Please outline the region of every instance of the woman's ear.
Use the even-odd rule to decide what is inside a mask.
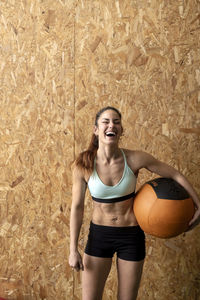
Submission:
[[[98,128],[95,124],[93,132],[95,135],[96,136],[98,136]]]

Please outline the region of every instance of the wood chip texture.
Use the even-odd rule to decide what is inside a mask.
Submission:
[[[121,142],[122,147],[146,151],[161,160],[175,167],[188,178],[200,195],[199,167],[200,163],[200,66],[199,56],[200,38],[200,2],[196,0],[183,1],[145,0],[55,0],[36,1],[26,0],[9,0],[0,2],[0,204],[0,297],[15,300],[81,300],[81,274],[72,271],[68,266],[69,244],[69,220],[71,201],[71,163],[79,152],[86,149],[92,135],[95,115],[100,108],[109,105],[115,106],[122,112],[124,133]],[[169,240],[146,236],[147,254],[138,300],[200,300],[200,235],[198,226],[192,231]],[[88,192],[86,196],[84,220],[80,236],[80,250],[83,254],[91,218],[92,202]],[[104,292],[103,300],[117,299],[117,278],[115,258]],[[139,175],[137,188],[155,176],[143,169]]]

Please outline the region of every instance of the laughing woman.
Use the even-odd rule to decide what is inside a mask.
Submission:
[[[144,233],[138,224],[133,211],[133,204],[138,173],[141,168],[145,168],[161,176],[172,178],[182,185],[188,192],[193,199],[196,209],[195,214],[190,224],[191,228],[199,223],[200,213],[200,203],[197,195],[193,188],[186,178],[175,169],[168,165],[159,161],[150,155],[144,152],[124,149],[119,148],[119,140],[123,132],[121,118],[121,114],[116,108],[110,107],[105,107],[97,113],[95,123],[94,131],[91,142],[87,151],[82,152],[76,160],[73,169],[73,179],[72,202],[70,222],[70,250],[69,263],[71,267],[78,271],[82,269],[82,300],[101,300],[105,284],[111,268],[113,254],[117,253],[118,293],[118,300],[133,300],[137,298],[138,291],[145,257],[145,237]],[[83,260],[78,250],[78,241],[83,218],[85,193],[87,186],[93,199],[93,211],[88,238]]]

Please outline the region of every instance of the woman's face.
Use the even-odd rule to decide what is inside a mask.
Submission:
[[[123,129],[122,128],[120,116],[119,117],[118,113],[113,110],[106,110],[101,114],[99,120],[98,118],[97,126],[95,126],[94,133],[99,139],[99,143],[110,144],[117,144],[122,134]]]

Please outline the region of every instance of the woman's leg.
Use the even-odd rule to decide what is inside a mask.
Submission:
[[[112,262],[112,258],[104,258],[92,256],[85,254],[84,255],[83,260],[84,270],[82,273],[82,300],[100,300],[102,299],[103,291],[107,277],[108,277],[111,268]]]
[[[118,300],[136,300],[138,292],[140,282],[143,268],[144,260],[140,261],[128,261],[118,258],[117,259],[118,280]]]

